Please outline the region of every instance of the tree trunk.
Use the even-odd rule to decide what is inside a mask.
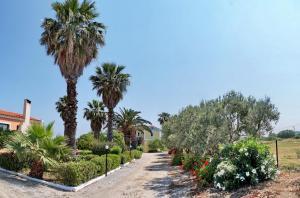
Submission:
[[[102,128],[102,125],[100,125],[95,121],[91,121],[91,128],[93,132],[94,138],[97,140],[99,140],[101,128]]]
[[[67,96],[68,100],[67,101],[68,111],[66,112],[67,116],[67,118],[65,122],[65,137],[67,137],[68,146],[69,146],[74,149],[76,149],[76,139],[75,139],[77,124],[76,118],[77,112],[77,101],[76,96],[77,98],[76,86],[77,80],[73,79],[68,79],[67,82]]]
[[[36,160],[32,162],[30,171],[29,176],[40,179],[44,178],[43,177],[44,169],[43,162],[40,160]]]
[[[135,149],[137,145],[137,143],[136,132],[131,132],[131,143],[132,149]]]
[[[109,108],[108,115],[108,120],[107,127],[108,125],[107,129],[108,127],[107,136],[109,142],[112,142],[113,138],[112,123],[113,125],[113,114],[114,116],[113,108]]]

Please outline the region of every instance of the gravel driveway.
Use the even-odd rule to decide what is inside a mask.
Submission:
[[[13,198],[17,197],[28,198],[26,197],[40,198],[44,197],[49,198],[55,197],[86,198],[102,197],[106,198],[131,197],[137,198],[141,197],[145,198],[150,197],[179,197],[174,194],[172,196],[173,190],[169,190],[172,183],[172,178],[170,175],[169,156],[165,153],[144,153],[142,158],[117,171],[105,178],[77,192],[64,192],[35,183],[19,178],[2,173],[0,173],[0,198]]]

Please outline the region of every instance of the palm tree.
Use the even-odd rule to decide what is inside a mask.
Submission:
[[[120,109],[120,113],[117,113],[115,117],[115,121],[117,126],[120,131],[124,133],[125,141],[128,146],[132,143],[135,147],[136,143],[136,132],[140,132],[143,133],[146,131],[150,132],[152,136],[152,133],[151,128],[148,126],[152,123],[142,118],[140,115],[141,112],[130,109],[122,108],[124,109]]]
[[[57,164],[57,162],[65,159],[69,156],[71,152],[70,148],[66,146],[65,142],[65,138],[63,136],[53,137],[53,123],[51,123],[46,126],[39,124],[34,124],[30,127],[26,133],[17,133],[6,141],[6,148],[13,152],[21,161],[25,161],[30,162],[30,171],[29,175],[36,178],[42,178],[46,166],[53,166]]]
[[[103,102],[92,100],[92,102],[88,102],[88,108],[84,108],[84,118],[91,121],[90,125],[92,130],[94,134],[94,138],[97,139],[99,139],[100,132],[102,128],[102,126],[105,122],[106,118],[106,115],[104,111],[104,106]]]
[[[68,138],[68,145],[75,148],[75,139],[77,124],[76,120],[77,110],[77,94],[76,87],[78,78],[82,75],[84,69],[91,61],[97,57],[98,47],[104,46],[104,38],[105,26],[101,23],[94,21],[98,15],[95,8],[95,2],[91,2],[85,0],[80,4],[78,0],[66,0],[63,2],[56,2],[51,5],[56,14],[56,18],[45,18],[41,26],[44,30],[41,36],[40,43],[45,46],[48,55],[54,56],[54,61],[59,67],[62,75],[65,79],[67,84],[67,108],[65,124],[65,134]]]
[[[113,136],[112,131],[113,123],[114,109],[119,102],[123,98],[123,94],[127,91],[127,87],[130,83],[129,79],[131,75],[127,74],[121,72],[126,68],[123,66],[119,66],[113,63],[105,63],[100,67],[96,67],[96,75],[91,76],[90,79],[93,85],[93,89],[97,90],[98,96],[102,96],[102,100],[105,105],[108,109],[108,121],[107,125],[108,131],[107,138],[108,136],[108,141],[112,141]]]
[[[165,112],[163,112],[158,115],[159,116],[158,120],[161,125],[163,125],[164,122],[168,121],[169,117],[170,119],[170,114]]]
[[[67,110],[68,112],[67,107],[67,96],[62,96],[64,97],[60,97],[58,101],[55,103],[57,112],[61,115],[60,116],[62,119],[65,125],[67,118],[68,115]],[[64,133],[66,134],[67,130],[66,132],[67,127],[66,126],[64,127],[65,131]]]

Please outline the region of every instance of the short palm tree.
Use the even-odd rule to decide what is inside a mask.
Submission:
[[[97,57],[98,48],[104,45],[104,38],[105,26],[101,23],[94,21],[98,15],[95,8],[95,2],[91,2],[84,0],[80,5],[79,0],[66,0],[63,2],[56,2],[51,5],[56,14],[56,18],[45,18],[42,24],[43,32],[40,41],[41,45],[46,46],[47,54],[54,57],[54,61],[59,67],[62,75],[65,79],[67,83],[67,108],[65,124],[65,134],[68,138],[68,145],[75,148],[75,139],[77,124],[76,120],[77,108],[77,94],[76,87],[78,78],[82,75],[84,69],[91,61]]]
[[[170,117],[170,114],[165,112],[163,112],[158,115],[159,116],[158,120],[161,125],[163,125],[163,123],[167,121]]]
[[[64,122],[64,124],[65,124],[67,119],[68,113],[68,111],[67,106],[68,108],[67,101],[67,96],[62,96],[64,97],[60,97],[58,101],[55,103],[57,112],[61,115],[60,116]],[[65,125],[65,130],[66,130],[67,128]],[[66,134],[67,132],[65,131],[65,133]]]
[[[84,118],[87,118],[85,119],[90,120],[90,125],[92,130],[94,134],[94,138],[97,139],[99,139],[101,129],[106,120],[106,114],[104,111],[104,103],[96,100],[92,100],[92,102],[88,102],[87,108],[84,108]]]
[[[130,83],[129,79],[130,75],[123,72],[125,66],[119,66],[113,63],[105,63],[100,67],[96,67],[96,74],[90,77],[93,85],[93,89],[97,90],[98,96],[102,96],[102,100],[105,105],[108,109],[108,118],[107,122],[108,134],[107,132],[108,141],[112,141],[113,136],[112,132],[113,123],[114,109],[119,102],[123,98],[123,94],[127,91],[127,87]]]
[[[127,145],[131,144],[135,146],[137,142],[136,141],[136,132],[140,132],[143,133],[146,131],[150,132],[152,136],[152,133],[151,128],[148,126],[152,123],[142,118],[140,115],[141,112],[130,109],[129,109],[124,108],[120,110],[120,113],[117,113],[115,117],[115,122],[119,130],[124,133],[125,141]]]
[[[15,153],[18,158],[22,161],[30,162],[30,171],[29,175],[36,178],[42,178],[46,166],[52,166],[56,165],[57,161],[63,160],[70,156],[71,152],[70,148],[66,146],[65,142],[65,138],[63,136],[53,137],[53,123],[46,126],[39,124],[34,124],[28,129],[26,133],[17,133],[10,138],[6,143],[6,148]]]

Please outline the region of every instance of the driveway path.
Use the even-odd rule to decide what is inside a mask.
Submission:
[[[136,198],[159,197],[178,197],[175,195],[169,195],[174,191],[169,189],[173,182],[170,176],[169,156],[165,153],[144,153],[142,159],[138,160],[119,170],[113,173],[106,178],[91,185],[77,192],[65,192],[53,189],[36,183],[25,181],[19,178],[17,179],[6,174],[0,172],[0,198],[13,198],[17,197],[28,198],[44,198],[42,197],[50,198],[54,197],[75,198],[97,198],[101,197],[105,198],[132,197]]]

